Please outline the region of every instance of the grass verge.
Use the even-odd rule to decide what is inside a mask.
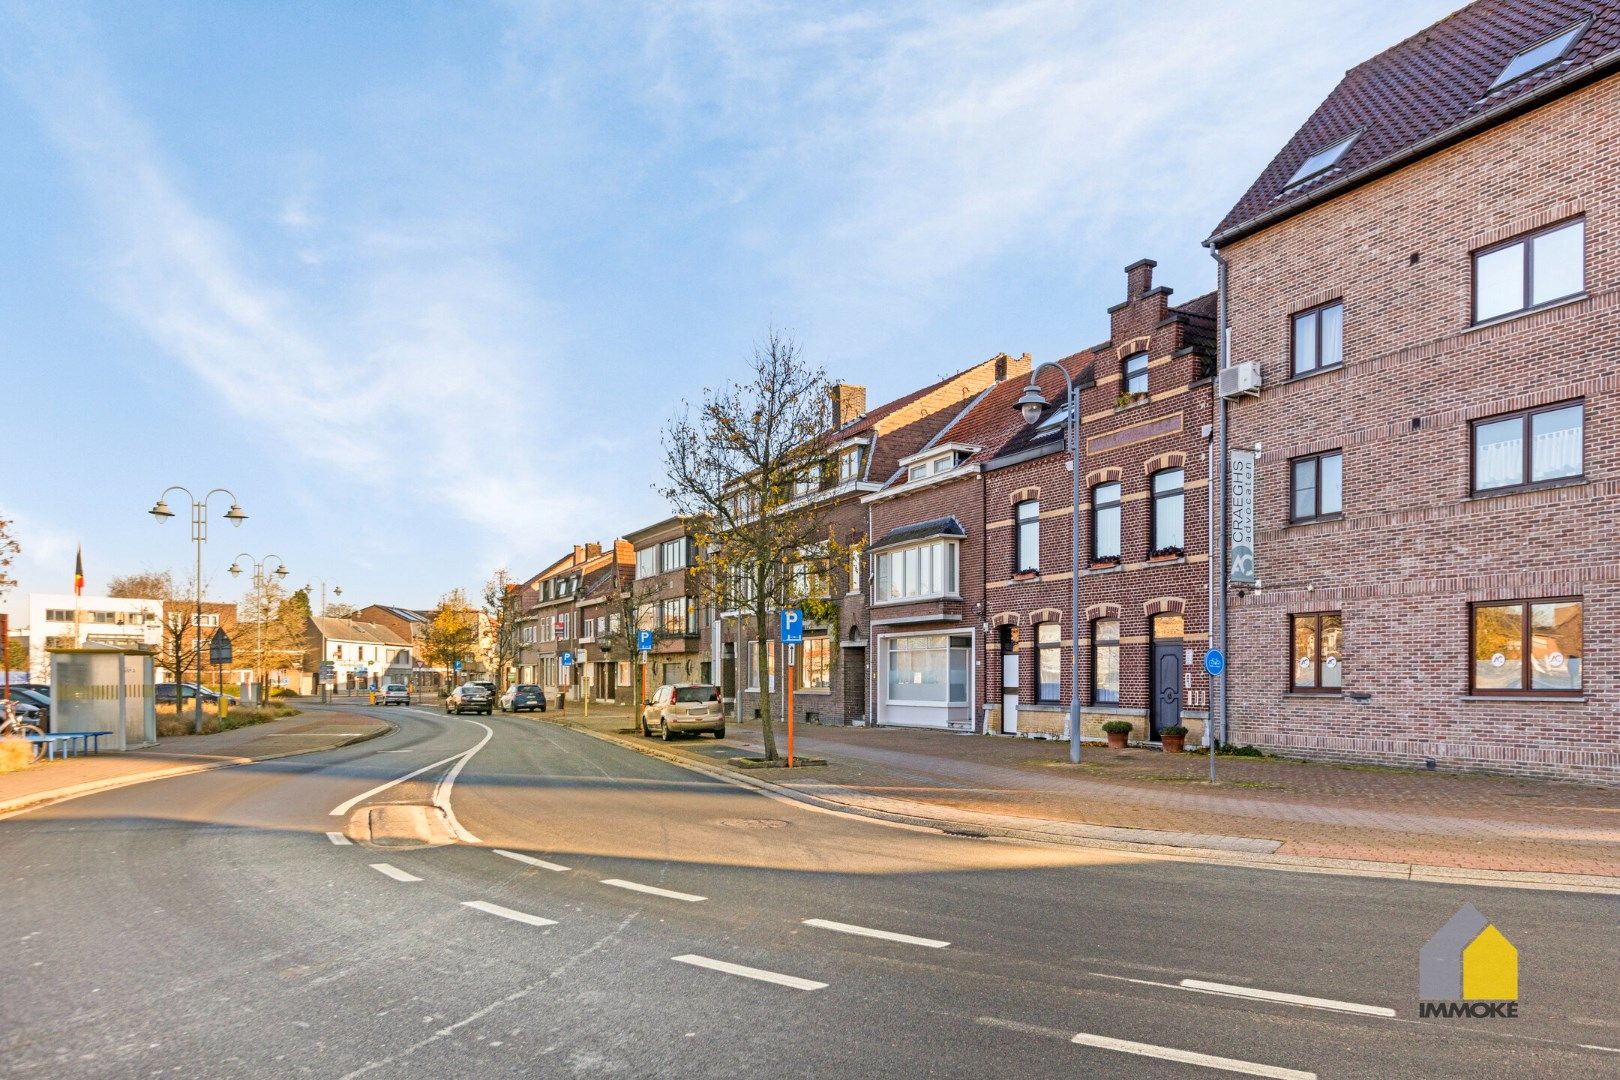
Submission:
[[[264,706],[232,706],[222,722],[217,709],[204,704],[202,734],[211,734],[298,715],[302,712],[296,707],[272,701]],[[157,730],[160,738],[195,734],[193,712],[188,704],[178,715],[174,709],[160,706],[157,711]]]

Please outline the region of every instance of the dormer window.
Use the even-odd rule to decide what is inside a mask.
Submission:
[[[1302,163],[1283,188],[1286,191],[1298,186],[1324,173],[1335,166],[1359,137],[1359,131],[1313,153]]]
[[[913,463],[908,468],[908,482],[913,482],[946,472],[954,468],[960,463],[961,453],[955,450]]]
[[[1126,357],[1123,362],[1124,392],[1128,394],[1146,394],[1148,390],[1148,369],[1149,359],[1147,353],[1141,352]]]
[[[1504,68],[1490,88],[1494,91],[1548,66],[1563,58],[1579,38],[1590,23],[1589,19],[1577,23],[1532,45],[1514,56]]]
[[[860,447],[854,447],[844,451],[839,457],[839,467],[838,478],[840,483],[858,480],[861,474],[862,455]]]

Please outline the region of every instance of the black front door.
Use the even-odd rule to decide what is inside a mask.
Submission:
[[[1152,701],[1150,711],[1150,739],[1157,740],[1163,728],[1181,724],[1183,646],[1180,641],[1154,641],[1152,648]]]

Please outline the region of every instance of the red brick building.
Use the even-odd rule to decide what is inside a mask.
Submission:
[[[641,628],[654,630],[654,645],[648,658],[647,682],[650,690],[666,683],[693,682],[710,683],[713,679],[713,664],[710,649],[710,623],[695,575],[693,541],[684,518],[675,516],[626,534],[625,540],[633,550],[632,590]]]
[[[1079,383],[1082,446],[1081,545],[1081,624],[1070,626],[1073,505],[1064,384],[1058,373],[1047,368],[1038,382],[1050,405],[1035,425],[1028,425],[1005,403],[1014,425],[984,465],[985,575],[985,638],[980,658],[985,675],[986,731],[1066,737],[1072,684],[1073,637],[1078,632],[1083,659],[1080,674],[1083,737],[1102,737],[1101,723],[1121,718],[1133,723],[1132,739],[1155,739],[1163,726],[1186,725],[1191,738],[1201,738],[1208,707],[1207,678],[1196,663],[1208,641],[1209,539],[1208,471],[1214,352],[1214,293],[1172,307],[1169,288],[1153,286],[1151,259],[1126,267],[1126,300],[1109,309],[1110,338],[1059,362]]]
[[[1227,403],[1230,450],[1254,455],[1253,580],[1234,562],[1229,589],[1230,739],[1305,756],[1612,781],[1620,779],[1620,397],[1614,354],[1620,331],[1620,8],[1609,2],[1482,0],[1351,70],[1242,197],[1208,241],[1224,262],[1231,331],[1222,379],[1260,385]]]

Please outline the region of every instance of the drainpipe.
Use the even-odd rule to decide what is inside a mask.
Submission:
[[[1216,440],[1212,463],[1218,470],[1219,483],[1211,483],[1212,495],[1218,490],[1220,528],[1214,528],[1215,514],[1211,513],[1211,528],[1216,541],[1211,547],[1210,580],[1211,628],[1218,648],[1227,659],[1226,675],[1211,680],[1210,724],[1222,745],[1228,742],[1230,655],[1228,648],[1227,593],[1228,554],[1226,525],[1228,501],[1228,402],[1219,394],[1218,373],[1231,364],[1230,341],[1228,264],[1212,247],[1210,252],[1217,263],[1217,380],[1215,400]],[[1214,704],[1218,692],[1218,721]]]

